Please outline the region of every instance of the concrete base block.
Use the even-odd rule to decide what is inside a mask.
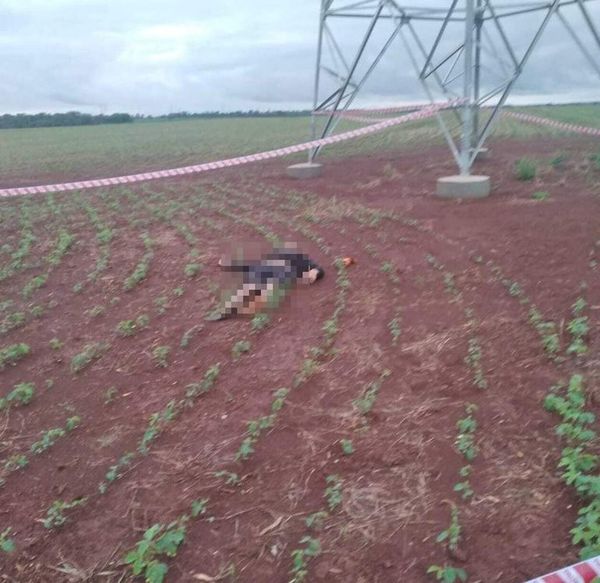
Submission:
[[[323,165],[318,163],[301,163],[288,166],[286,170],[288,176],[298,179],[307,179],[319,177],[322,173]]]
[[[441,197],[450,198],[482,198],[488,196],[490,192],[490,178],[487,176],[466,176],[457,175],[440,178],[437,182],[437,190],[436,194]]]

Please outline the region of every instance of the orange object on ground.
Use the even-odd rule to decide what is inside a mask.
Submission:
[[[356,263],[354,259],[351,257],[344,257],[343,260],[344,265],[347,267],[348,267],[355,264]]]

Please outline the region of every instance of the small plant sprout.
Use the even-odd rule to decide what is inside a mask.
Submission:
[[[83,505],[87,499],[85,498],[80,498],[71,502],[67,502],[60,500],[55,500],[50,507],[47,512],[45,519],[42,520],[44,527],[48,529],[54,529],[63,525],[67,522],[67,518],[64,514],[64,511]]]
[[[469,477],[471,472],[471,465],[466,465],[459,470],[459,475],[463,480],[455,484],[453,488],[454,491],[461,494],[462,498],[465,500],[471,497],[474,493],[471,486],[469,481]]]
[[[90,309],[85,312],[87,316],[92,318],[96,318],[105,313],[106,310],[104,306],[98,305],[96,305]]]
[[[218,471],[214,473],[215,477],[224,479],[226,484],[235,486],[240,483],[240,479],[238,474],[222,470],[224,471]]]
[[[201,270],[202,269],[202,265],[198,263],[189,263],[185,265],[184,269],[184,273],[186,277],[190,278],[194,278]]]
[[[26,356],[30,354],[30,347],[24,343],[19,343],[0,348],[0,370],[2,370],[8,365],[14,365]]]
[[[305,519],[305,523],[307,527],[311,529],[318,530],[322,528],[325,519],[329,516],[328,512],[324,511],[319,511],[310,515]]]
[[[154,300],[154,305],[156,306],[157,310],[157,311],[160,315],[164,314],[169,306],[169,302],[167,297],[163,295],[158,297]]]
[[[427,570],[427,574],[431,574],[435,576],[436,580],[445,583],[449,583],[466,582],[468,577],[467,572],[463,569],[446,565],[444,566],[432,565]]]
[[[124,320],[119,323],[116,330],[119,335],[125,337],[134,335],[144,328],[148,326],[149,322],[149,318],[146,314],[142,314],[134,320]]]
[[[71,371],[76,374],[88,367],[91,363],[100,358],[103,353],[107,350],[108,346],[104,343],[92,343],[85,345],[84,350],[74,356],[71,361]]]
[[[531,160],[526,158],[522,158],[517,161],[515,169],[517,179],[521,181],[527,181],[532,180],[535,178],[537,170],[535,162]]]
[[[301,583],[305,581],[308,573],[308,563],[310,559],[319,555],[321,551],[320,541],[309,536],[305,536],[299,542],[306,547],[293,550],[291,553],[292,561],[292,568],[291,572],[294,578],[289,583]]]
[[[342,493],[342,481],[339,476],[335,475],[330,475],[326,477],[326,482],[328,485],[325,491],[325,496],[330,511],[334,511],[342,502],[343,498]]]
[[[458,508],[452,504],[451,511],[451,519],[449,527],[440,533],[436,538],[436,542],[445,543],[452,552],[456,552],[460,541],[461,529],[459,522]]]
[[[390,331],[392,338],[392,346],[396,346],[399,337],[401,333],[400,322],[400,318],[396,317],[389,322],[388,327]]]
[[[254,316],[251,321],[251,326],[252,332],[257,332],[267,327],[270,322],[270,318],[268,314],[264,313],[259,313]]]
[[[465,359],[465,363],[472,369],[474,384],[481,389],[486,389],[488,385],[481,363],[482,353],[481,347],[477,338],[470,338],[468,344],[468,353]]]
[[[29,462],[28,458],[22,454],[14,454],[8,458],[4,464],[4,469],[9,472],[10,472],[25,468]]]
[[[0,411],[16,406],[23,406],[29,404],[33,398],[35,393],[35,385],[32,383],[20,383],[15,385],[12,391],[8,393],[6,397],[0,399]]]
[[[194,500],[191,505],[191,517],[195,518],[202,514],[206,513],[208,503],[208,499],[206,498],[204,499]]]
[[[13,540],[10,536],[13,528],[9,527],[0,532],[0,552],[7,554],[10,554],[14,552],[16,547]]]
[[[340,442],[342,450],[345,456],[346,455],[351,455],[354,451],[354,449],[352,441],[348,439],[342,439]]]
[[[467,416],[459,420],[456,425],[458,430],[458,434],[455,443],[457,449],[465,458],[468,462],[472,462],[475,458],[477,454],[477,448],[474,441],[474,434],[477,427],[477,423],[473,416],[473,414],[477,409],[475,405],[470,404],[465,407]]]
[[[30,312],[31,314],[34,318],[38,318],[42,317],[45,311],[43,307],[39,305],[35,305],[30,308]]]
[[[165,368],[168,366],[168,359],[172,349],[168,346],[158,346],[153,349],[152,354],[153,358],[155,362],[155,366]]]
[[[158,559],[164,557],[172,557],[176,556],[178,548],[185,538],[187,515],[183,518],[166,526],[161,524],[155,524],[144,532],[143,539],[136,543],[135,548],[128,552],[123,559],[124,563],[130,566],[134,576],[143,575],[148,583],[162,583],[168,571],[168,566]]]
[[[567,354],[573,354],[577,356],[581,356],[587,352],[588,348],[586,344],[586,338],[589,332],[588,317],[582,315],[583,311],[587,305],[586,301],[581,297],[572,305],[572,313],[573,317],[567,325],[567,329],[571,336],[571,341],[566,350]]]
[[[49,341],[49,345],[51,349],[56,351],[61,349],[64,345],[65,344],[58,339],[59,338],[54,337]]]
[[[553,168],[558,169],[562,168],[567,160],[568,158],[566,154],[562,153],[558,153],[550,159],[550,164]]]
[[[238,360],[241,356],[243,354],[249,351],[251,347],[250,341],[246,340],[240,340],[233,345],[232,352],[232,356],[234,360]]]
[[[113,386],[105,390],[104,395],[104,404],[107,405],[113,402],[118,396],[118,390]]]

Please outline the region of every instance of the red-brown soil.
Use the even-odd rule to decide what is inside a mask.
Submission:
[[[28,454],[29,466],[6,475],[0,491],[0,532],[11,526],[16,552],[0,556],[2,581],[32,582],[134,580],[121,560],[152,524],[174,522],[195,500],[208,498],[207,513],[191,521],[176,557],[169,559],[167,581],[226,581],[284,583],[293,579],[291,554],[307,535],[319,540],[322,553],[308,561],[307,581],[366,583],[431,582],[427,567],[447,563],[466,569],[470,581],[517,583],[578,560],[570,535],[580,503],[556,471],[562,444],[553,431],[558,419],[542,408],[549,387],[579,369],[586,377],[592,412],[600,405],[598,333],[600,303],[600,173],[587,162],[597,145],[588,139],[493,142],[490,160],[479,162],[476,170],[492,176],[492,196],[472,203],[433,198],[436,177],[455,172],[443,148],[327,162],[323,178],[297,183],[283,176],[281,163],[133,188],[54,196],[60,212],[52,213],[46,197],[0,202],[2,240],[16,248],[20,235],[19,208],[24,200],[31,207],[35,240],[23,269],[0,283],[0,301],[15,301],[0,317],[40,304],[45,313],[0,336],[0,348],[22,341],[30,345],[32,354],[0,372],[0,397],[21,381],[36,383],[35,400],[0,416],[0,464],[18,452]],[[215,261],[235,243],[264,244],[267,232],[295,241],[327,269],[325,280],[294,291],[263,331],[251,332],[249,320],[207,322],[203,318],[216,301],[215,283],[224,282]],[[558,323],[564,349],[571,304],[582,295],[588,300],[589,351],[583,362],[548,360],[524,307],[495,276],[490,260],[523,289],[548,320]],[[139,453],[103,495],[97,489],[108,471],[126,452],[135,452],[153,413],[182,398],[187,384],[201,381],[207,369],[218,362],[221,371],[212,389],[165,426],[144,455]],[[317,370],[292,389],[310,349],[323,343],[323,325],[333,315],[341,290],[332,261],[338,256],[354,257],[332,352],[319,358]],[[456,424],[470,403],[477,406],[475,440],[479,451],[472,464],[473,497],[466,502],[452,489],[466,460],[455,450]],[[115,230],[108,268],[76,294],[72,288],[92,271],[101,250],[83,204],[94,205],[102,222]],[[249,421],[269,414],[275,389],[291,389],[273,425],[262,433],[247,461],[235,460]],[[24,300],[21,290],[32,277],[47,270],[46,258],[61,228],[76,236],[76,243],[32,297]],[[63,426],[67,416],[80,415],[81,425],[39,456],[27,452],[42,430]],[[327,508],[327,476],[338,476],[343,499],[316,530],[306,527],[305,517]],[[449,554],[435,539],[449,525],[451,504],[457,504],[462,531],[458,552]],[[129,292],[122,285],[144,254],[143,232],[155,241],[147,278]],[[65,512],[66,524],[47,530],[41,522],[53,501],[82,499],[87,503]],[[465,360],[471,338],[478,337],[487,389],[477,388]],[[101,356],[77,375],[70,370],[71,359],[92,341],[109,344]],[[360,416],[353,402],[387,370],[370,413]],[[538,161],[538,178],[520,183],[513,174],[514,161],[526,155]],[[149,326],[130,338],[115,333],[118,323],[148,313]],[[194,280],[182,273],[193,245],[204,268]],[[157,367],[151,353],[158,345],[171,347],[168,367]],[[235,360],[231,346],[243,338],[251,341],[251,351]],[[180,347],[181,336],[194,325],[203,326],[186,347]],[[559,150],[569,156],[563,168],[555,169],[548,162]],[[235,472],[241,481],[234,486],[215,474],[221,471]],[[399,340],[393,345],[389,322],[399,319]],[[459,296],[449,294],[445,273],[452,273]],[[343,455],[342,439],[352,440],[354,453]],[[192,245],[182,234],[182,224],[197,238]],[[548,191],[548,200],[532,200],[534,191]],[[427,255],[444,265],[441,271],[428,264]],[[57,351],[48,344],[55,337],[65,344]],[[154,300],[169,297],[163,314]],[[8,252],[1,252],[0,266],[9,263]],[[105,307],[98,316],[89,311],[95,306]]]

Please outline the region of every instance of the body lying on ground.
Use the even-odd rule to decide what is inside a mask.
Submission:
[[[288,290],[298,283],[312,284],[324,277],[324,270],[315,262],[306,255],[297,251],[295,247],[289,245],[280,249],[276,249],[257,260],[239,260],[222,258],[219,262],[219,266],[224,270],[241,274],[241,284],[225,303],[223,308],[215,319],[224,319],[237,315],[253,315],[269,307],[275,307]]]

